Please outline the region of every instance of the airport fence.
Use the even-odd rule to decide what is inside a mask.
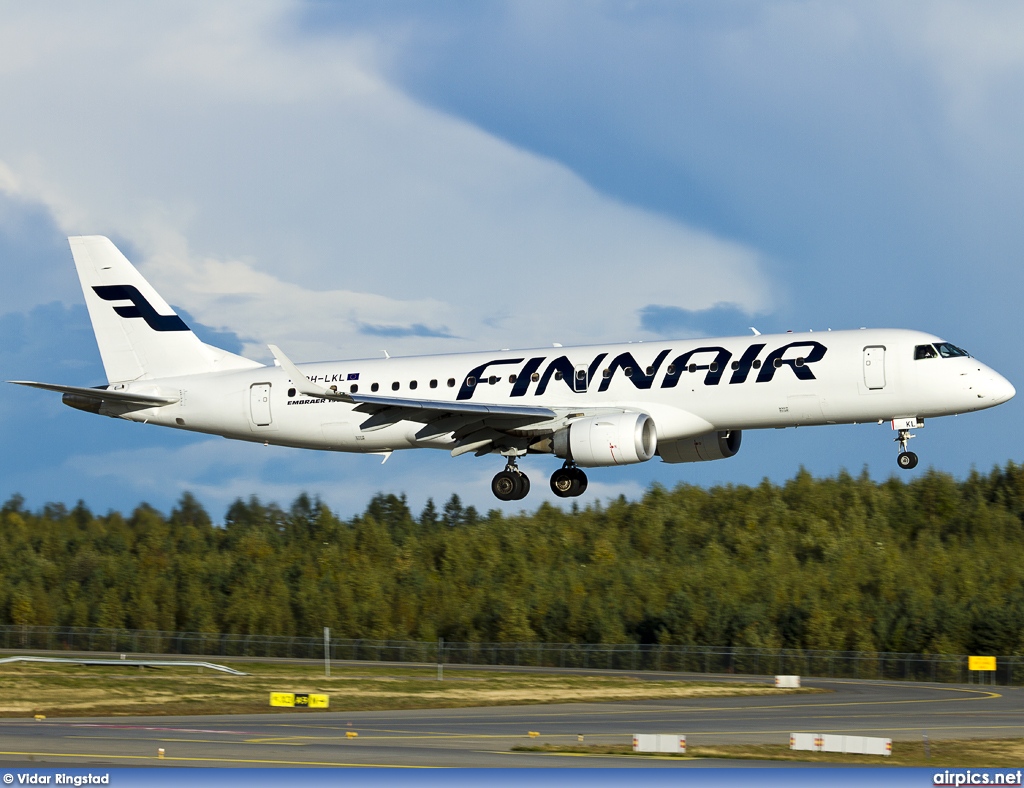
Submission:
[[[968,671],[968,655],[927,654],[655,644],[631,644],[436,642],[331,638],[330,644],[331,660],[502,666],[517,666],[754,675],[795,674],[805,676],[1016,685],[1024,685],[1024,656],[997,656],[996,672]],[[132,654],[160,654],[221,657],[262,657],[321,659],[325,656],[323,637],[281,636],[92,628],[0,625],[0,648],[7,650],[96,651]]]

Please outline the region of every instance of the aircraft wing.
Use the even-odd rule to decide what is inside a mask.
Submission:
[[[27,381],[8,381],[9,383],[78,396],[98,401],[104,401],[135,405],[146,407],[159,407],[174,404],[179,401],[179,397],[162,396],[112,390],[105,388],[82,387]]]
[[[339,401],[355,405],[356,411],[368,414],[368,418],[359,426],[362,431],[367,432],[385,428],[401,421],[412,421],[426,425],[416,435],[421,441],[452,433],[457,443],[452,455],[487,449],[506,435],[507,431],[558,419],[559,415],[553,410],[543,407],[429,400],[361,394],[352,394],[312,383],[276,345],[268,346],[299,391],[308,396]]]

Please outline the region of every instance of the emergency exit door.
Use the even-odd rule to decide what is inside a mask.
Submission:
[[[870,346],[863,349],[863,373],[865,386],[870,390],[877,390],[882,389],[886,386],[885,371],[885,346]]]
[[[258,426],[269,426],[272,422],[270,400],[271,384],[267,383],[259,383],[251,385],[250,394],[250,402],[251,418],[253,423]]]

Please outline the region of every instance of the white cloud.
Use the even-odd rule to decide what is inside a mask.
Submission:
[[[652,302],[698,310],[726,300],[751,311],[770,308],[772,301],[757,251],[620,203],[597,192],[568,170],[412,100],[379,75],[380,46],[369,36],[317,37],[296,30],[296,4],[268,1],[260,3],[198,3],[140,7],[128,2],[86,7],[14,6],[0,29],[0,99],[11,122],[0,125],[0,187],[48,206],[68,233],[106,233],[127,240],[139,254],[138,264],[170,301],[181,304],[203,323],[229,328],[258,342],[280,341],[298,358],[374,354],[382,340],[358,334],[360,324],[441,327],[460,339],[388,338],[393,353],[628,338],[640,333],[636,310]]]

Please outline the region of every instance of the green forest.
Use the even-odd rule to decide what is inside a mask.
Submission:
[[[803,471],[783,485],[652,488],[637,502],[621,499],[564,510],[547,504],[513,516],[464,507],[455,494],[440,509],[431,501],[417,516],[402,497],[378,494],[359,517],[340,519],[319,501],[302,494],[286,509],[254,499],[235,501],[219,524],[187,493],[167,516],[144,504],[129,515],[49,504],[33,512],[15,495],[0,510],[0,624],[116,627],[178,631],[317,636],[325,625],[339,638],[522,642],[647,643],[998,655],[1024,654],[1024,466],[1012,464],[960,480],[934,470],[911,480],[873,481],[867,474],[818,479]]]

